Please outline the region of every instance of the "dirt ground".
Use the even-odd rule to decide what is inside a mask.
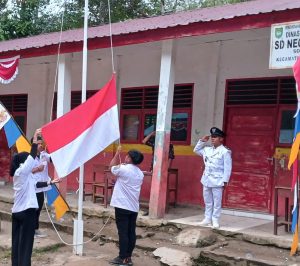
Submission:
[[[166,225],[157,227],[137,227],[137,245],[133,255],[133,261],[135,266],[150,266],[161,265],[159,258],[155,258],[152,253],[156,248],[163,247],[167,247],[188,252],[195,258],[199,258],[200,253],[216,262],[206,260],[202,257],[193,263],[196,266],[207,266],[216,265],[220,266],[235,265],[300,265],[300,256],[289,257],[289,250],[273,247],[253,244],[237,239],[231,237],[227,237],[217,234],[219,240],[213,246],[198,248],[183,247],[176,244],[176,237],[183,228],[178,227],[174,225]],[[73,255],[73,246],[64,246],[51,226],[49,226],[49,218],[44,210],[41,217],[42,231],[48,235],[47,238],[35,239],[35,248],[37,248],[32,257],[32,265],[35,266],[45,265],[58,266],[64,265],[69,266],[81,266],[85,265],[94,266],[109,265],[108,261],[118,255],[117,239],[118,239],[115,221],[111,218],[96,239],[84,245],[84,257]],[[9,244],[11,241],[11,222],[2,220],[2,229],[0,233],[0,265],[10,265],[10,248]],[[87,233],[84,240],[87,241],[100,230],[107,221],[107,218],[93,217],[88,217],[84,216],[84,230],[91,233]],[[60,225],[69,225],[69,230],[64,229],[59,227],[58,230],[64,240],[69,243],[72,243],[72,230],[73,219],[72,215],[66,214]],[[10,211],[11,204],[0,203],[0,210],[5,210]]]
[[[82,257],[74,255],[72,246],[62,246],[55,232],[49,228],[43,228],[40,230],[48,236],[45,238],[35,238],[35,246],[36,250],[33,252],[32,261],[33,266],[49,265],[54,266],[66,265],[67,266],[77,266],[87,265],[91,266],[95,265],[109,265],[108,261],[118,255],[118,248],[116,243],[103,241],[103,236],[95,241],[92,241],[85,245],[83,250],[84,254]],[[150,266],[151,265],[160,265],[159,261],[153,257],[152,252],[139,249],[135,249],[133,256],[133,260],[136,265]],[[4,249],[0,250],[0,265],[10,265],[10,251],[8,246]],[[6,238],[7,243],[11,242],[10,232],[11,234],[10,226],[11,226],[10,222],[2,222],[1,238]],[[68,243],[72,243],[72,235],[60,232],[62,239]],[[90,238],[84,238],[85,242]],[[43,246],[39,244],[44,241]],[[45,241],[50,244],[46,246]]]
[[[84,257],[73,255],[73,246],[64,246],[59,239],[56,233],[49,224],[49,218],[45,210],[43,209],[40,220],[41,231],[47,235],[47,238],[40,238],[35,239],[34,248],[39,250],[34,252],[32,258],[32,266],[49,265],[53,266],[64,265],[70,266],[83,265],[109,265],[108,261],[118,255],[117,237],[117,231],[114,219],[112,218],[107,222],[107,218],[88,217],[84,215],[84,230],[90,232],[85,236],[84,241],[88,241],[106,224],[100,234],[92,241],[84,245]],[[141,227],[137,227],[137,247],[134,251],[133,258],[134,265],[152,266],[161,265],[158,259],[152,255],[152,251],[161,246],[172,246],[176,236],[179,231],[176,227],[151,229]],[[2,220],[1,224],[0,241],[0,265],[10,265],[11,222]],[[62,229],[58,227],[58,231],[64,241],[70,244],[72,243],[72,232],[65,233]],[[72,226],[74,217],[68,213],[64,217],[60,224],[67,226]],[[10,212],[11,204],[0,202],[0,210]]]

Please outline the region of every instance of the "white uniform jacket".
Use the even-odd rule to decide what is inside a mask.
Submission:
[[[34,176],[37,182],[47,182],[51,180],[51,179],[48,174],[48,164],[50,161],[50,156],[47,152],[43,151],[40,154],[40,156],[35,158],[35,163],[36,161],[35,167],[37,167],[41,165],[45,166],[44,167],[43,171],[35,173]],[[49,185],[49,186],[41,188],[36,188],[36,193],[47,191],[51,189],[51,185]]]
[[[220,187],[224,186],[224,182],[229,182],[230,177],[232,169],[232,164],[231,151],[225,147],[226,146],[221,145],[216,148],[212,145],[208,145],[207,142],[203,142],[200,139],[194,149],[195,153],[203,157],[204,162],[205,166],[205,169],[202,176],[201,181],[202,184],[207,187]]]
[[[111,206],[132,211],[133,212],[139,212],[139,200],[140,192],[143,181],[144,175],[142,171],[135,165],[131,164],[121,164],[123,165],[113,166],[111,169],[112,174],[116,176],[117,178],[114,188],[110,204]]]
[[[20,167],[16,170],[13,178],[14,200],[14,204],[12,209],[12,213],[20,212],[30,208],[38,209],[38,203],[35,191],[36,181],[35,177],[32,173],[32,170],[35,164],[35,160],[30,154],[24,163],[20,165]]]

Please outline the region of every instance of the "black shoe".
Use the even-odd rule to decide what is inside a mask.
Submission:
[[[129,258],[121,259],[119,256],[113,259],[114,260],[109,261],[110,264],[120,266],[131,266],[133,265],[132,261],[130,257]]]
[[[128,260],[127,265],[133,266],[133,261],[132,263],[131,257],[127,258]]]
[[[117,257],[116,257],[108,262],[113,265],[118,265],[122,263],[123,263],[123,258],[122,260],[119,256]]]
[[[116,265],[121,266],[128,266],[133,264],[130,264],[129,259],[131,262],[131,258],[126,258],[122,260],[122,263]]]

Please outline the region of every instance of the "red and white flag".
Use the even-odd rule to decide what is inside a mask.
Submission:
[[[12,58],[2,59],[0,59],[0,83],[5,84],[7,84],[14,80],[18,73],[18,68],[19,60],[20,56],[16,56]]]
[[[117,98],[115,76],[113,75],[111,80],[97,93],[82,104],[68,113],[54,121],[42,127],[42,134],[46,143],[54,165],[59,177],[64,177],[79,167],[99,153],[116,140],[120,138],[117,103]]]

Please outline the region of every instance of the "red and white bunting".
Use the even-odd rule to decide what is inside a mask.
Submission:
[[[0,59],[0,83],[5,84],[7,84],[13,81],[16,77],[18,73],[18,68],[19,60],[20,56],[15,56],[15,57],[4,59]]]

